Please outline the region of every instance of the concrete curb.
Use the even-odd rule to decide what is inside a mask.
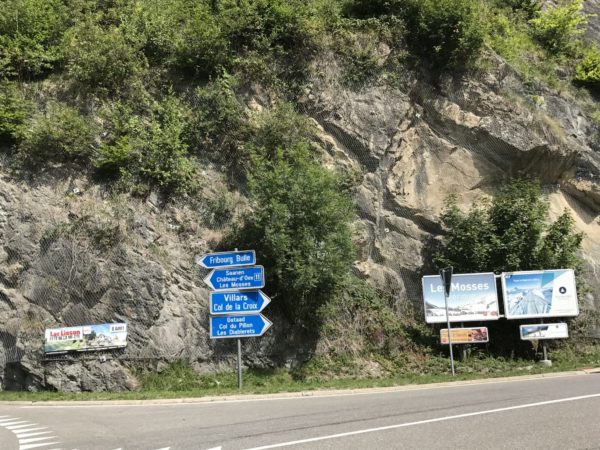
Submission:
[[[360,395],[434,389],[522,381],[526,381],[547,378],[554,378],[574,376],[583,376],[591,374],[600,373],[600,368],[587,368],[573,371],[547,373],[471,380],[451,381],[438,383],[401,385],[397,386],[353,389],[317,390],[268,394],[240,394],[221,396],[191,397],[185,398],[134,400],[88,400],[36,401],[0,401],[0,406],[35,406],[39,407],[62,406],[95,406],[108,405],[113,406],[126,405],[168,405],[206,403],[252,401],[303,398],[314,398],[334,396]]]

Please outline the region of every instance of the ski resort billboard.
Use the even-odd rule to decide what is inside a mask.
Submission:
[[[45,329],[45,334],[44,353],[63,353],[71,351],[93,351],[117,348],[122,348],[126,346],[127,330],[127,323],[112,323],[108,324],[92,325],[49,329]]]
[[[476,274],[453,274],[448,304],[450,322],[484,321],[491,320],[497,320],[499,316],[498,296],[497,294],[495,277],[493,273],[480,273]],[[422,277],[425,317],[427,323],[442,323],[446,322],[444,287],[441,277],[436,275]]]
[[[556,317],[566,317],[577,316],[579,312],[574,271],[570,269],[562,269],[558,270],[549,270],[503,273],[501,277],[506,319],[514,319]]]

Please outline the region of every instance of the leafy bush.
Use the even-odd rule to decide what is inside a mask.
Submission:
[[[404,15],[407,28],[407,41],[415,53],[430,61],[437,67],[454,69],[468,67],[477,57],[484,41],[485,29],[480,1],[471,0],[409,0]]]
[[[495,4],[501,7],[506,7],[510,8],[515,11],[520,11],[524,12],[527,18],[532,18],[541,8],[541,0],[496,0]]]
[[[155,184],[168,193],[181,194],[189,192],[195,185],[195,166],[188,156],[188,149],[184,138],[189,112],[174,96],[168,96],[150,112],[148,117],[136,115],[131,108],[121,104],[116,104],[113,111],[105,113],[109,129],[107,139],[99,148],[93,163],[100,174],[111,176],[123,176],[126,181],[133,183],[139,182]],[[142,192],[148,189],[138,185],[137,190]]]
[[[181,28],[174,45],[174,65],[182,69],[190,71],[195,74],[206,76],[218,73],[221,67],[228,65],[229,58],[228,43],[221,29],[221,20],[213,14],[206,4],[198,2],[183,2],[185,6],[184,10],[186,15],[179,27]]]
[[[68,31],[65,36],[65,50],[66,68],[69,76],[82,85],[88,90],[100,94],[117,94],[128,89],[143,72],[147,64],[144,56],[139,50],[139,44],[128,41],[120,28],[113,26],[104,28],[92,22],[88,21],[80,23]]]
[[[353,207],[349,195],[340,188],[340,179],[333,173],[323,167],[305,139],[287,145],[269,146],[258,146],[253,149],[247,172],[249,192],[255,210],[246,217],[245,224],[232,238],[240,246],[256,249],[260,259],[265,265],[269,284],[277,296],[277,300],[290,320],[302,323],[314,322],[317,307],[325,302],[329,295],[336,291],[338,284],[349,272],[354,254],[350,230],[350,222],[353,217]],[[260,142],[272,142],[273,134]]]
[[[8,82],[0,83],[0,144],[5,144],[12,145],[22,138],[26,130],[26,121],[30,113],[30,105],[23,97],[15,84]]]
[[[52,69],[59,58],[60,38],[68,25],[69,11],[64,2],[60,0],[4,0],[0,9],[0,74],[11,77],[20,76],[38,76]]]
[[[466,215],[459,210],[454,199],[450,198],[442,218],[442,222],[447,232],[443,241],[443,246],[436,258],[438,266],[453,265],[458,272],[508,271],[564,268],[581,268],[581,261],[578,254],[583,236],[573,230],[573,220],[567,212],[560,216],[555,222],[548,224],[548,204],[541,196],[539,184],[523,180],[516,180],[502,187],[500,194],[489,203],[481,202],[474,205]]]
[[[48,107],[46,113],[39,113],[33,117],[31,126],[25,133],[20,149],[24,157],[32,163],[37,163],[45,161],[64,162],[69,162],[73,161],[86,162],[93,153],[94,145],[94,128],[85,117],[81,116],[78,111],[64,104],[58,103],[51,103]]]
[[[584,54],[583,59],[576,69],[575,80],[578,82],[586,84],[600,89],[600,49],[596,46],[591,46]]]
[[[534,36],[551,54],[572,54],[577,44],[577,37],[584,33],[590,15],[582,13],[583,0],[575,0],[565,1],[563,0],[558,7],[550,7],[536,13],[534,18],[529,21],[532,26]]]
[[[240,156],[235,154],[246,134],[246,129],[243,110],[235,95],[235,79],[226,74],[215,81],[196,89],[192,100],[193,112],[190,127],[190,140],[200,151],[216,156],[222,161],[227,163],[237,160]]]

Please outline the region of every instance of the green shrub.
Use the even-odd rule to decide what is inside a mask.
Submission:
[[[25,133],[20,149],[24,157],[33,164],[46,161],[55,162],[87,162],[93,153],[94,145],[94,128],[87,119],[79,114],[78,111],[64,104],[58,103],[50,103],[45,113],[39,113],[33,117],[31,126]]]
[[[256,249],[260,259],[265,266],[269,285],[276,294],[281,307],[290,320],[300,323],[316,322],[316,310],[336,289],[350,269],[354,254],[351,238],[350,227],[354,209],[349,195],[340,188],[340,179],[332,172],[324,168],[306,141],[299,140],[288,145],[272,147],[261,146],[254,147],[247,170],[249,193],[254,209],[246,218],[244,227],[237,231],[233,240],[239,246]]]
[[[104,28],[92,22],[88,21],[80,23],[68,31],[65,36],[65,46],[64,51],[68,75],[77,82],[84,86],[86,90],[96,93],[113,95],[126,91],[139,79],[146,67],[147,63],[144,56],[139,50],[139,44],[127,40],[120,28],[112,26]]]
[[[215,81],[196,89],[192,100],[193,114],[190,126],[190,140],[199,151],[215,156],[220,160],[226,162],[238,159],[236,152],[247,135],[243,109],[236,97],[235,92],[236,80],[226,74]]]
[[[26,121],[30,114],[31,105],[23,97],[17,86],[13,83],[8,82],[0,83],[0,145],[5,144],[11,145],[19,141],[23,136],[26,130]]]
[[[69,11],[64,2],[60,0],[4,0],[0,8],[0,75],[12,77],[17,76],[38,76],[52,69],[59,58],[60,41],[63,33],[68,25]]]
[[[534,18],[529,21],[532,27],[534,37],[552,54],[570,54],[574,52],[578,42],[577,38],[584,33],[590,15],[582,13],[583,0],[575,0],[565,1],[563,0],[558,7],[550,7],[536,13]]]
[[[434,67],[454,69],[468,67],[478,56],[484,41],[485,31],[481,2],[474,0],[408,0],[404,14],[407,30],[407,41],[414,52],[432,63]]]
[[[600,49],[596,46],[592,46],[585,51],[583,59],[576,69],[575,80],[578,82],[583,83],[600,89]]]
[[[553,222],[548,224],[548,202],[542,198],[539,184],[524,180],[516,180],[503,186],[498,196],[489,203],[483,202],[475,203],[467,214],[463,214],[458,208],[454,199],[450,198],[442,218],[446,233],[441,251],[437,256],[437,262],[440,267],[450,265],[454,266],[456,272],[495,272],[563,268],[580,268],[582,263],[578,255],[583,235],[574,231],[573,219],[566,212]]]
[[[188,156],[188,148],[184,138],[189,112],[179,100],[169,94],[146,116],[136,114],[131,107],[118,103],[114,105],[112,110],[105,111],[104,115],[107,122],[107,136],[95,155],[94,166],[101,175],[112,177],[122,176],[132,189],[132,183],[143,183],[136,187],[136,191],[145,192],[149,187],[142,184],[157,185],[166,193],[180,195],[188,192],[196,186],[195,175],[195,166]]]
[[[179,26],[180,30],[174,41],[174,59],[173,64],[180,69],[185,70],[197,75],[208,76],[219,72],[222,67],[227,67],[229,60],[228,43],[222,31],[222,21],[212,13],[210,9],[205,3],[195,2],[184,2],[186,7],[184,10],[186,14]]]
[[[541,0],[496,0],[495,4],[500,7],[506,7],[510,8],[514,11],[519,12],[523,12],[527,18],[532,18],[541,8]]]

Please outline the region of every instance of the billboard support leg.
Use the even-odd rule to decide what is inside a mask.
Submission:
[[[237,360],[238,382],[238,388],[241,392],[243,386],[242,381],[242,354],[241,339],[237,338]]]

